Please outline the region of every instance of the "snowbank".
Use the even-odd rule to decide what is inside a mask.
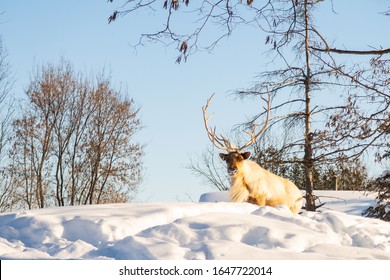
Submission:
[[[345,212],[325,209],[319,213],[303,213],[295,216],[286,207],[260,207],[245,203],[233,203],[223,202],[225,193],[203,195],[200,201],[223,201],[217,202],[183,203],[146,203],[85,206],[56,208],[9,213],[0,215],[0,259],[182,259],[344,259],[390,259],[390,224],[379,220],[365,218],[350,213],[357,213],[362,206],[373,202],[372,198],[360,197],[360,193],[343,193],[343,200],[334,198],[334,194],[327,193],[327,199],[334,202],[332,207],[341,209]]]

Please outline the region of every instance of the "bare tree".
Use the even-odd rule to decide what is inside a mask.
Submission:
[[[7,167],[8,158],[7,157],[7,153],[10,134],[10,130],[13,111],[13,101],[11,98],[11,92],[13,87],[14,81],[12,74],[11,68],[7,61],[7,53],[0,36],[0,212],[10,210],[15,202],[16,200],[14,189],[12,185],[14,174],[8,172]]]
[[[137,118],[138,110],[133,110],[133,100],[122,100],[116,91],[112,91],[109,80],[101,79],[98,83],[91,96],[93,112],[90,118],[91,125],[89,125],[87,136],[88,149],[86,150],[88,171],[90,179],[84,199],[84,204],[100,203],[108,200],[107,194],[110,194],[115,189],[118,194],[123,192],[123,185],[129,186],[130,190],[134,190],[142,176],[140,172],[142,151],[142,147],[138,144],[131,144],[127,139],[131,139],[140,126],[140,122]],[[121,200],[125,202],[128,190],[123,193]]]
[[[259,85],[249,90],[237,93],[241,95],[255,95],[265,91],[265,87],[270,88],[271,92],[279,98],[286,98],[272,108],[275,113],[288,106],[290,112],[286,115],[277,117],[271,125],[275,126],[283,120],[285,129],[290,129],[299,125],[303,125],[303,138],[298,137],[282,149],[290,149],[296,153],[302,150],[301,162],[305,172],[306,210],[316,210],[315,198],[313,194],[316,165],[356,158],[363,154],[366,150],[375,146],[388,146],[388,141],[383,141],[389,124],[388,109],[389,104],[388,91],[388,80],[384,77],[388,67],[380,57],[389,53],[390,49],[383,49],[368,51],[360,51],[342,50],[330,47],[314,23],[312,13],[321,1],[291,1],[291,5],[285,6],[267,20],[275,22],[266,31],[269,35],[266,42],[272,44],[272,49],[285,64],[285,68],[262,73],[259,77]],[[364,68],[357,69],[357,64],[349,65],[342,64],[333,56],[334,54],[357,55],[368,55],[372,56],[370,64],[372,69]],[[329,104],[329,98],[324,102],[319,103],[314,101],[316,96],[330,96],[332,90],[342,96],[337,103]],[[291,46],[296,55],[292,60],[283,55],[283,50]],[[367,106],[358,110],[363,100],[372,104],[371,108],[367,111]],[[380,61],[378,68],[373,66],[377,60]],[[291,93],[286,95],[286,88]]]
[[[101,74],[95,81],[84,77],[81,73],[76,73],[69,62],[63,60],[57,65],[49,65],[37,70],[26,92],[28,99],[23,116],[14,122],[14,135],[11,155],[14,160],[10,168],[20,179],[17,185],[21,196],[29,208],[59,205],[92,204],[129,201],[135,193],[142,179],[142,165],[143,147],[134,141],[134,134],[140,129],[139,112],[132,101],[122,97],[120,91],[113,89],[108,78]]]
[[[220,191],[227,191],[229,188],[229,179],[226,173],[226,167],[222,163],[220,157],[216,157],[214,150],[208,149],[199,156],[197,160],[191,159],[189,164],[186,166],[193,174],[202,178],[205,183],[216,189]]]
[[[4,155],[4,149],[6,145],[7,140],[7,136],[9,133],[9,126],[13,110],[12,101],[10,98],[10,94],[14,83],[14,80],[12,76],[10,66],[7,61],[7,53],[3,45],[2,39],[0,36],[0,161]]]
[[[386,54],[374,57],[369,57],[355,65],[351,65],[348,69],[331,66],[336,72],[338,76],[350,85],[346,90],[344,105],[339,107],[329,119],[327,123],[329,134],[323,137],[331,146],[342,146],[346,148],[342,151],[345,158],[355,158],[370,150],[374,150],[378,161],[385,159],[390,147],[389,135],[390,129],[390,79],[387,77],[390,72],[390,59],[385,58]]]

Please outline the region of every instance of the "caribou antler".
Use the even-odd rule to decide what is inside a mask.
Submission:
[[[219,149],[224,150],[230,153],[235,151],[240,152],[244,149],[248,148],[251,145],[263,134],[267,127],[269,121],[270,113],[270,94],[267,89],[267,97],[268,95],[267,104],[267,111],[266,120],[261,130],[255,135],[255,130],[256,126],[254,124],[251,132],[244,130],[243,132],[247,134],[251,137],[249,141],[243,146],[239,148],[222,135],[218,136],[216,134],[216,127],[210,128],[208,123],[212,116],[207,116],[207,110],[210,104],[214,94],[208,99],[206,104],[203,108],[202,106],[204,124],[209,138],[215,147]],[[262,97],[263,101],[266,99]]]
[[[215,126],[212,130],[209,126],[208,123],[212,116],[207,116],[206,113],[211,101],[214,96],[214,93],[207,101],[206,105],[203,108],[202,106],[204,124],[209,138],[216,148],[230,152],[237,150],[237,147],[228,140],[223,136],[222,135],[218,136],[216,134],[216,128]]]
[[[256,126],[254,124],[252,127],[252,131],[250,132],[244,130],[243,132],[251,136],[251,139],[243,146],[238,149],[239,151],[243,150],[247,148],[251,145],[264,133],[267,128],[270,116],[270,94],[267,88],[267,111],[266,120],[261,130],[255,135],[255,130]],[[264,100],[266,99],[262,97],[263,101]]]

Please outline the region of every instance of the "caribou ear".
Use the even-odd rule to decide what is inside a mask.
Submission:
[[[229,154],[220,153],[219,155],[222,160],[225,161],[226,161],[226,159],[228,155]]]
[[[251,154],[249,153],[251,152],[246,152],[241,154],[242,156],[245,160],[249,158]]]

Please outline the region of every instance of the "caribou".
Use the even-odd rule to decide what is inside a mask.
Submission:
[[[272,173],[263,168],[255,162],[249,159],[251,154],[243,151],[249,147],[264,133],[267,128],[270,117],[270,95],[268,91],[268,99],[262,98],[267,103],[266,114],[266,119],[261,129],[256,134],[256,127],[254,124],[251,131],[243,130],[245,134],[249,135],[250,139],[243,146],[238,147],[221,134],[217,136],[216,127],[212,128],[208,125],[212,116],[207,116],[207,111],[214,95],[208,99],[206,105],[202,107],[204,124],[208,137],[216,148],[227,153],[219,153],[220,158],[227,164],[227,172],[230,178],[230,185],[229,196],[231,202],[246,202],[262,206],[269,206],[273,207],[281,205],[287,206],[293,214],[298,214],[302,207],[302,193],[295,184],[288,180]]]

